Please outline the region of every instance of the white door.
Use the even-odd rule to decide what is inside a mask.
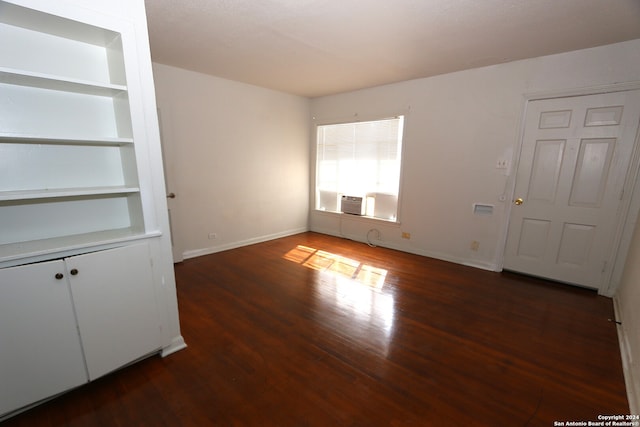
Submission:
[[[532,101],[527,107],[523,140],[509,225],[504,263],[505,269],[602,290],[606,287],[607,270],[613,266],[615,232],[621,218],[619,208],[626,177],[633,151],[640,114],[640,90]]]
[[[183,262],[183,249],[177,225],[179,222],[179,199],[176,188],[176,173],[173,160],[174,155],[172,141],[172,134],[169,119],[164,119],[160,108],[157,109],[161,143],[164,175],[165,181],[165,188],[167,199],[168,214],[171,237],[173,259],[174,263]]]

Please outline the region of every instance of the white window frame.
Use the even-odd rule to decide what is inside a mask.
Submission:
[[[361,217],[369,219],[396,223],[400,223],[400,204],[402,188],[402,178],[404,138],[404,125],[406,121],[406,115],[397,115],[395,116],[356,121],[325,123],[316,124],[314,151],[315,170],[313,200],[313,210],[317,212],[324,212],[336,214],[343,214],[341,207],[342,196],[361,197],[366,207],[363,211]],[[397,128],[398,136],[395,149],[397,160],[397,169],[392,172],[397,178],[397,186],[390,191],[389,185],[383,192],[378,186],[379,182],[371,183],[367,189],[355,190],[345,190],[344,185],[337,182],[333,185],[322,184],[320,175],[323,168],[321,164],[323,154],[321,149],[323,145],[322,134],[326,128],[334,126],[338,127],[349,126],[359,127],[378,122],[390,121],[398,120]],[[381,157],[375,157],[377,182],[382,170],[387,169],[379,166]],[[380,150],[381,145],[374,144],[376,150]],[[355,139],[350,143],[357,144]],[[378,209],[374,206],[378,201]]]

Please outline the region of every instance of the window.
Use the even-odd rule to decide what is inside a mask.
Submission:
[[[381,120],[327,125],[321,125],[317,127],[316,200],[316,210],[335,212],[343,211],[341,204],[344,195],[350,197],[350,201],[362,199],[364,215],[385,220],[396,221],[397,217],[401,162],[401,148],[404,116]]]

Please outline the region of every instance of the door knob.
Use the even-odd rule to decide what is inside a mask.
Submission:
[[[517,205],[522,205],[524,201],[522,198],[518,198],[513,202]]]
[[[174,199],[176,197],[175,193],[172,192],[166,195],[168,196],[165,197],[172,199]]]

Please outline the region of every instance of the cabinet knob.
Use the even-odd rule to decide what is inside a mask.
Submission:
[[[78,270],[74,268],[70,270],[70,274],[74,276],[78,274]]]
[[[61,273],[56,273],[55,276],[56,279],[59,280],[63,279],[64,275]]]

